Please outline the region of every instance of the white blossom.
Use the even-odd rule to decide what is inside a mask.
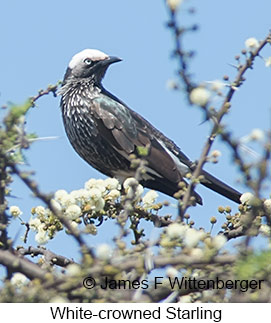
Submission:
[[[22,214],[22,212],[18,206],[10,206],[10,210],[9,208],[11,215],[15,218],[16,218]]]
[[[192,301],[192,297],[189,295],[183,295],[185,296],[181,296],[179,299],[179,303],[191,303]]]
[[[265,200],[263,204],[264,204],[264,208],[266,211],[267,212],[270,214],[271,214],[271,199],[266,199],[268,200]]]
[[[121,186],[119,182],[116,178],[107,178],[104,182],[106,188],[109,190],[117,189],[118,191],[121,187]]]
[[[267,224],[262,224],[259,229],[259,232],[265,236],[270,237],[271,233],[271,229],[270,226],[266,225]]]
[[[209,101],[211,95],[210,92],[206,89],[202,87],[197,87],[192,90],[190,94],[190,99],[192,103],[201,106],[205,106]]]
[[[194,271],[191,273],[191,277],[194,278],[199,278],[200,276],[199,272],[198,271]],[[193,251],[193,250],[200,249],[198,248],[194,248],[190,251],[190,255]]]
[[[142,200],[143,204],[143,207],[146,208],[151,208],[158,196],[158,193],[156,191],[152,190],[148,191],[145,195]]]
[[[44,225],[40,220],[39,218],[32,218],[31,216],[31,218],[28,223],[29,223],[29,224],[30,230],[31,228],[34,232],[38,232],[40,228]]]
[[[120,197],[120,191],[116,189],[112,189],[112,191],[111,189],[107,195],[106,194],[107,198],[113,199],[116,199]]]
[[[17,286],[15,287],[19,288],[26,284],[29,280],[24,274],[20,273],[15,273],[12,277],[10,281],[12,285]]]
[[[97,188],[92,188],[89,190],[90,198],[89,203],[91,206],[92,210],[96,211],[96,212],[100,211],[104,208],[105,202],[103,198],[102,197],[102,192]]]
[[[259,47],[259,43],[257,39],[252,37],[250,38],[249,38],[245,41],[245,45],[247,49],[247,50],[252,51],[253,51]]]
[[[96,181],[97,180],[92,178],[90,179],[86,182],[85,183],[84,187],[87,189],[89,189],[95,187]]]
[[[68,299],[61,296],[56,296],[52,297],[49,301],[49,303],[68,303]]]
[[[85,184],[85,189],[89,190],[95,188],[99,190],[100,190],[101,193],[105,192],[106,188],[106,185],[104,180],[100,179],[96,180],[97,179],[92,179],[88,180]]]
[[[244,204],[250,205],[254,202],[253,201],[255,198],[253,194],[249,192],[245,192],[247,193],[243,193],[240,198],[241,203]]]
[[[89,195],[91,199],[96,200],[100,199],[102,196],[102,192],[97,188],[91,188],[89,191]]]
[[[189,227],[186,225],[181,224],[177,223],[172,223],[167,227],[166,232],[169,238],[173,239],[178,238],[182,238]]]
[[[196,247],[200,241],[206,234],[206,233],[200,230],[201,231],[196,230],[192,228],[190,228],[186,230],[184,238],[184,243],[186,247],[191,248]]]
[[[174,11],[180,6],[183,1],[184,0],[167,0],[167,4],[170,9]]]
[[[213,237],[212,242],[213,247],[218,250],[219,250],[224,246],[227,241],[226,237],[224,235],[218,234],[217,236]]]
[[[67,207],[70,205],[72,205],[76,202],[75,201],[74,197],[70,196],[65,190],[59,190],[55,192],[55,200],[61,204],[62,206]]]
[[[92,222],[90,225],[89,223],[86,227],[87,233],[88,233],[92,235],[97,235],[97,229],[96,224],[95,226]]]
[[[69,195],[69,196],[75,200],[76,201],[77,201],[81,199],[81,194],[80,190],[74,190],[70,192]]]
[[[69,206],[68,207],[66,210],[65,214],[70,220],[74,220],[80,217],[81,213],[81,209],[78,205],[74,204]]]
[[[222,154],[219,150],[215,150],[211,152],[211,156],[215,158],[217,158],[221,156]]]
[[[45,208],[42,206],[37,206],[35,209],[35,213],[39,216],[44,216],[46,212]]]
[[[70,192],[69,196],[73,198],[74,198],[75,201],[81,202],[85,203],[90,198],[90,194],[89,190],[85,189],[78,189],[80,190],[75,190],[71,192]]]
[[[255,141],[260,141],[264,139],[264,132],[260,129],[253,129],[250,134],[249,136],[250,140]]]
[[[166,275],[169,277],[177,277],[179,274],[178,270],[175,268],[171,266],[170,266],[166,268]]]
[[[68,195],[67,191],[63,190],[60,190],[56,191],[54,195],[56,200],[59,201],[61,201],[63,197]]]
[[[170,90],[173,89],[175,89],[178,85],[176,80],[170,79],[168,80],[167,80],[166,84],[166,88]]]
[[[264,58],[265,64],[266,67],[270,67],[271,65],[271,57],[269,57],[265,59]]]
[[[249,133],[250,134],[243,136],[240,140],[242,146],[247,147],[242,144],[244,143],[252,141],[262,141],[264,139],[265,135],[263,130],[256,128]],[[255,156],[255,153],[254,154]]]
[[[71,206],[69,205],[74,205],[76,202],[75,198],[71,196],[68,194],[67,196],[62,199],[62,201],[61,201],[63,206],[66,207]]]
[[[72,263],[74,264],[69,264],[67,267],[67,271],[66,271],[68,276],[74,276],[80,274],[81,270],[80,266],[78,264]]]
[[[194,257],[198,259],[202,258],[204,254],[203,250],[200,248],[192,248],[190,254],[191,257]]]
[[[111,246],[105,243],[103,244],[98,245],[96,252],[97,256],[100,260],[106,260],[110,259],[110,258],[112,255],[112,250]]]
[[[92,210],[96,211],[94,212],[98,212],[102,210],[103,210],[103,209],[105,205],[105,200],[103,198],[99,198],[101,199],[93,200],[91,202],[91,206]]]
[[[140,184],[139,184],[136,189],[135,196],[135,200],[136,200],[140,199],[144,191],[144,189],[142,185]],[[131,193],[128,192],[128,197],[129,195],[130,194],[131,196]],[[130,192],[132,191],[132,188],[130,188]]]
[[[123,186],[125,190],[132,186],[135,186],[139,184],[137,180],[133,177],[130,177],[128,178],[124,181]]]
[[[130,198],[134,197],[134,200],[139,200],[142,195],[144,190],[142,185],[138,183],[138,182],[135,178],[131,177],[132,178],[128,178],[124,181],[123,186],[126,192],[128,197]]]
[[[35,236],[35,241],[40,245],[46,244],[49,240],[49,236],[48,236],[46,231],[42,229],[39,229],[37,234]]]

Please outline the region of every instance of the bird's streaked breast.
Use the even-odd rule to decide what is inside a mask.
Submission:
[[[81,86],[83,87],[73,88],[64,92],[61,99],[61,106],[64,125],[69,140],[75,150],[84,160],[95,168],[111,177],[113,169],[125,168],[129,169],[129,162],[114,149],[99,133],[97,126],[97,120],[93,114],[91,107],[93,104],[93,99],[99,95],[100,91],[91,87]]]

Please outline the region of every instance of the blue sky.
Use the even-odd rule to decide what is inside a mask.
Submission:
[[[167,11],[163,1],[154,0],[74,1],[3,1],[0,6],[1,17],[0,22],[1,47],[0,56],[0,105],[8,102],[21,103],[28,97],[36,94],[39,90],[62,79],[68,63],[72,56],[79,51],[86,48],[97,48],[109,54],[121,57],[123,61],[111,67],[104,80],[104,86],[151,122],[164,133],[176,142],[191,159],[198,159],[210,127],[207,123],[200,125],[203,116],[197,109],[189,107],[181,93],[170,91],[166,86],[167,80],[175,78],[176,62],[170,59],[173,42],[172,35],[166,27]],[[236,72],[229,64],[234,62],[234,57],[244,46],[244,42],[248,37],[264,38],[270,28],[271,1],[262,0],[250,2],[243,0],[220,0],[193,1],[185,0],[184,9],[194,5],[198,11],[192,16],[180,11],[182,24],[199,23],[200,31],[186,36],[186,48],[195,50],[197,54],[190,67],[196,81],[210,81],[221,78],[227,73],[233,78]],[[27,119],[27,130],[36,133],[41,137],[58,136],[57,140],[41,141],[34,144],[26,154],[30,169],[36,170],[36,179],[40,184],[41,189],[48,192],[63,188],[69,191],[81,188],[90,177],[101,178],[104,177],[88,165],[74,152],[65,135],[59,108],[59,99],[48,96],[39,100],[38,107],[30,110]],[[232,113],[224,119],[236,137],[241,137],[249,133],[253,128],[270,129],[271,112],[270,69],[266,68],[262,60],[257,59],[254,70],[247,73],[247,81],[240,91],[234,95]],[[204,206],[189,210],[197,224],[209,228],[209,217],[216,214],[218,204],[236,206],[206,188],[197,188],[204,201]],[[243,187],[236,183],[238,172],[231,160],[229,150],[218,140],[213,147],[222,151],[221,161],[215,165],[207,165],[205,169],[242,191]],[[31,207],[40,204],[34,201],[23,184],[16,180],[13,186],[13,192],[18,198],[10,203],[19,205],[23,211],[25,220],[29,218]],[[50,247],[57,252],[70,256],[75,256],[73,244],[68,237],[61,235]],[[105,224],[102,235],[89,239],[92,245],[104,242],[111,243],[109,229],[113,222]],[[269,47],[262,53],[266,57],[271,56],[271,51]],[[14,233],[21,230],[16,222],[13,226]],[[64,253],[63,246],[70,246]]]

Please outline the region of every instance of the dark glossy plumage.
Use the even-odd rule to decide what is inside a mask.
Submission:
[[[63,85],[60,91],[61,96],[61,106],[64,125],[68,137],[74,149],[87,163],[106,175],[124,180],[125,178],[133,176],[134,172],[130,168],[129,155],[137,152],[137,146],[149,146],[149,153],[147,157],[147,171],[142,181],[143,185],[149,188],[155,189],[171,196],[178,190],[178,184],[186,173],[191,171],[192,163],[171,140],[164,135],[141,116],[129,108],[122,102],[103,88],[101,81],[109,65],[121,60],[115,57],[111,57],[99,51],[89,49],[76,54],[71,61],[65,75]],[[202,184],[211,189],[238,203],[240,197],[240,193],[206,172],[202,172],[205,178]],[[195,192],[197,203],[202,204],[201,197]]]

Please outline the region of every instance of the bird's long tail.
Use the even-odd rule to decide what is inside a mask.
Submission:
[[[233,201],[240,204],[240,199],[241,193],[231,187],[207,172],[203,170],[201,174],[204,175],[204,179],[201,182],[201,184],[212,190]],[[170,181],[165,178],[156,177],[153,174],[153,179],[147,180],[142,180],[141,183],[142,185],[151,189],[157,190],[163,193],[173,197],[175,192],[179,191],[178,183],[174,183]],[[194,191],[192,195],[195,196],[197,204],[203,205],[202,200],[198,193]]]
[[[201,184],[218,193],[224,196],[237,203],[241,203],[240,202],[241,193],[218,179],[212,175],[207,172],[203,170],[201,175],[204,175],[204,180],[201,181]]]

